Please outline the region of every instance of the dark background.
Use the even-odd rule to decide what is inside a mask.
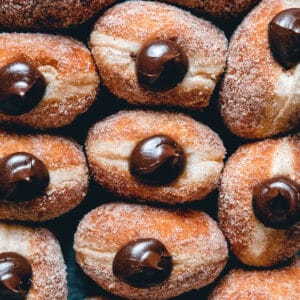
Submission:
[[[99,287],[90,279],[86,276],[76,263],[73,248],[73,237],[79,222],[84,215],[94,208],[106,202],[123,200],[103,189],[91,179],[89,193],[82,203],[76,208],[70,212],[54,220],[48,222],[28,224],[34,226],[46,227],[54,233],[60,242],[67,267],[69,291],[68,300],[82,300],[86,297],[91,296],[103,295],[111,299],[121,299],[110,295]],[[51,133],[74,137],[73,138],[83,146],[89,129],[95,122],[120,110],[127,109],[136,109],[138,106],[130,106],[123,100],[118,99],[111,94],[105,87],[101,87],[99,95],[97,100],[87,113],[78,117],[72,125],[58,130],[50,130]],[[208,108],[205,108],[203,112],[199,112],[184,110],[180,110],[190,115],[197,120],[206,124],[219,134],[227,150],[227,158],[236,150],[239,145],[248,142],[234,136],[225,128],[220,117],[217,104],[218,95],[220,84],[218,84],[215,90]],[[53,34],[61,34],[74,37],[88,44],[89,36],[95,22],[99,18],[99,13],[95,18],[82,25],[65,30],[47,31]],[[216,218],[218,192],[214,191],[205,200],[184,206],[203,210],[210,214],[213,218]],[[223,22],[216,20],[210,20],[223,30],[228,38],[230,39],[232,33],[244,17]],[[175,299],[205,299],[207,294],[215,284],[203,289],[185,294]],[[230,258],[229,262],[222,275],[234,266],[239,266],[239,264],[234,258]],[[10,126],[11,129],[23,132],[32,132],[32,130]],[[162,109],[162,107],[153,107],[150,109]],[[180,109],[172,109],[168,108],[167,110],[176,111]],[[8,31],[3,28],[2,31]]]

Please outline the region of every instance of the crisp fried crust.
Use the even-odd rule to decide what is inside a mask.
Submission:
[[[70,38],[59,36],[40,34],[5,33],[0,35],[0,67],[12,62],[20,60],[30,63],[36,67],[45,77],[47,84],[45,95],[41,101],[34,109],[27,113],[20,116],[10,116],[0,113],[0,121],[4,122],[15,123],[41,129],[46,129],[56,127],[61,127],[69,124],[73,121],[75,117],[84,112],[90,107],[95,100],[99,82],[93,59],[88,49],[81,43]]]
[[[284,69],[275,59],[272,54],[269,46],[268,37],[268,26],[271,21],[279,12],[292,7],[296,7],[300,8],[300,0],[263,0],[244,20],[233,36],[229,46],[228,63],[224,81],[221,91],[220,102],[221,113],[227,126],[233,133],[242,137],[253,139],[269,137],[289,130],[299,123],[300,119],[300,64],[289,70]]]
[[[213,0],[167,0],[167,2],[183,6],[198,13],[204,13],[222,20],[224,19],[226,20],[230,18],[235,17],[243,13],[252,6],[256,4],[259,0],[217,0],[219,1]]]
[[[104,7],[114,2],[114,0],[54,0],[56,1],[48,0],[2,0],[0,7],[0,24],[12,29],[28,29],[32,30],[34,29],[57,28],[65,28],[72,25],[81,24],[99,12]]]
[[[252,299],[267,300],[272,299],[277,300],[281,299],[298,300],[300,293],[300,259],[296,258],[294,262],[287,267],[271,270],[251,270],[234,269],[227,275],[213,291],[208,299],[211,300],[254,300]]]
[[[252,205],[253,191],[254,186],[268,179],[279,177],[286,177],[300,184],[300,137],[286,137],[286,138],[267,140],[242,146],[232,155],[226,164],[222,175],[219,202],[219,220],[220,226],[229,241],[231,248],[236,257],[244,263],[253,266],[270,266],[283,261],[295,255],[300,246],[300,235],[299,224],[286,229],[274,229],[263,225],[255,216]]]
[[[0,159],[9,154],[16,152],[27,152],[32,154],[44,162],[50,174],[50,183],[46,190],[44,195],[25,202],[9,202],[2,199],[0,202],[0,219],[5,220],[40,221],[48,220],[59,216],[77,206],[82,200],[87,193],[88,185],[88,171],[84,154],[80,146],[66,138],[47,135],[23,135],[11,134],[4,131],[0,131]]]
[[[96,181],[113,192],[131,198],[137,198],[143,200],[164,202],[169,204],[182,203],[202,199],[216,187],[223,167],[223,161],[225,150],[220,137],[208,127],[183,114],[164,112],[140,111],[124,111],[109,117],[97,123],[90,130],[86,144],[86,148],[89,164]],[[142,183],[130,174],[129,163],[131,152],[139,141],[156,134],[163,134],[171,137],[183,148],[186,158],[186,163],[182,174],[172,183],[162,186],[151,186]]]
[[[209,216],[202,212],[191,210],[168,210],[136,204],[112,203],[97,208],[85,216],[77,229],[74,247],[78,263],[89,276],[105,289],[117,295],[130,299],[168,299],[184,292],[202,287],[214,281],[226,264],[228,252],[225,238],[215,222]],[[134,288],[122,282],[112,274],[112,262],[117,251],[124,245],[130,241],[139,238],[154,238],[159,240],[165,245],[173,260],[173,270],[170,277],[160,285],[145,289]]]
[[[157,2],[131,1],[116,5],[107,11],[97,22],[91,36],[90,45],[102,78],[105,85],[117,96],[135,104],[180,106],[198,109],[207,106],[216,83],[224,70],[227,50],[227,41],[222,31],[207,21],[197,18],[189,13],[175,7]],[[152,92],[139,87],[135,67],[135,57],[145,42],[154,39],[164,39],[176,41],[187,55],[189,62],[188,72],[182,82],[173,89],[163,92]]]
[[[18,225],[0,223],[0,253],[5,252],[15,252],[23,256],[28,260],[32,267],[32,284],[28,294],[26,297],[27,300],[43,300],[41,299],[63,300],[67,300],[67,293],[66,268],[59,244],[55,237],[47,229],[39,228],[34,229]]]

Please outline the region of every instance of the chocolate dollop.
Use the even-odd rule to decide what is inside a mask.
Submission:
[[[20,255],[16,253],[12,252],[6,252],[4,253],[0,253],[0,299],[6,299],[4,300],[13,299],[24,299],[29,290],[31,285],[32,273],[32,269],[30,264],[27,259]]]
[[[287,178],[279,177],[277,178],[267,180],[255,186],[253,192],[253,206],[255,215],[262,223],[268,227],[277,228],[286,228],[291,226],[300,221],[300,187],[297,183]]]
[[[300,61],[300,8],[292,8],[283,11],[276,15],[270,23],[269,26],[269,43],[273,54],[276,59],[284,68],[289,69],[297,65]]]
[[[175,141],[169,137],[164,135],[154,135],[139,142],[132,152],[130,159],[130,170],[131,174],[143,182],[152,185],[161,185],[170,183],[178,177],[183,170],[185,163],[185,157],[183,149]]]
[[[31,199],[43,193],[49,183],[49,173],[47,168],[42,161],[33,155],[25,152],[17,152],[3,157],[0,161],[0,198],[11,201],[23,201]]]
[[[165,91],[174,87],[183,80],[188,68],[188,58],[182,49],[174,42],[170,40],[154,40],[145,44],[137,55],[136,62],[136,67],[138,82],[143,88],[154,91]]]
[[[166,280],[171,274],[173,266],[171,256],[163,244],[159,240],[148,238],[146,239],[138,239],[130,242],[122,247],[115,256],[113,263],[113,271],[114,275],[124,282],[136,288],[148,288],[159,284]]]
[[[40,71],[32,65],[24,62],[18,61],[6,65],[0,68],[0,111],[5,114],[10,115],[21,115],[30,111],[42,100],[46,87],[46,83],[44,78]]]

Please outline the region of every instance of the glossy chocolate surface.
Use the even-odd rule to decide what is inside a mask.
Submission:
[[[0,198],[11,201],[22,201],[29,200],[43,193],[47,187],[50,179],[48,170],[42,161],[33,155],[25,152],[16,152],[4,157],[0,161]]]
[[[165,91],[173,88],[183,80],[188,68],[188,58],[182,49],[174,42],[170,40],[154,40],[145,44],[137,55],[136,64],[136,68],[138,80],[139,83],[143,88],[154,91]]]
[[[26,295],[30,289],[32,276],[32,269],[30,264],[27,259],[20,255],[16,253],[12,252],[6,252],[4,253],[0,253],[0,299],[6,300],[19,299],[26,299]]]
[[[162,185],[167,184],[175,180],[182,172],[185,164],[185,156],[182,148],[174,140],[167,136],[163,135],[155,135],[141,141],[137,144],[132,153],[130,159],[130,171],[133,176],[145,183],[153,185]]]
[[[8,64],[0,68],[0,112],[9,115],[21,115],[26,113],[33,109],[42,99],[46,88],[46,83],[44,78],[40,71],[32,65],[21,61]]]
[[[149,239],[140,239],[129,242],[118,251],[113,262],[113,271],[114,275],[124,282],[136,288],[148,288],[162,283],[170,276],[173,266],[171,256],[163,244],[159,240],[147,238]]]
[[[286,228],[300,221],[300,186],[291,180],[286,178],[276,178],[267,180],[255,186],[253,192],[253,206],[255,215],[262,223],[268,227],[277,228]]]
[[[273,54],[276,59],[284,68],[289,69],[297,65],[300,61],[300,8],[291,8],[281,12],[273,18],[269,25],[269,41],[271,50]]]

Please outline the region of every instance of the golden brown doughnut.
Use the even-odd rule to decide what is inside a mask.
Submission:
[[[288,266],[277,269],[269,270],[250,270],[234,269],[226,276],[222,280],[209,297],[208,300],[252,300],[256,299],[263,300],[267,300],[271,299],[276,300],[284,299],[293,300],[298,300],[300,293],[300,259],[296,258],[294,262]]]
[[[97,123],[90,129],[86,143],[86,150],[90,167],[96,181],[113,192],[122,196],[144,200],[165,202],[169,204],[182,203],[202,199],[216,187],[222,170],[225,151],[223,144],[218,135],[205,125],[197,122],[191,118],[179,113],[144,111],[124,111],[111,116]],[[172,182],[153,185],[140,180],[131,173],[130,166],[132,153],[137,144],[144,139],[156,135],[165,135],[173,139],[183,149],[185,160],[182,171]],[[156,176],[160,181],[173,174],[164,175],[162,171]]]
[[[61,127],[69,124],[73,121],[75,117],[84,112],[91,106],[96,97],[99,80],[94,64],[93,59],[88,49],[81,43],[67,37],[41,34],[5,33],[0,35],[0,68],[17,61],[23,61],[30,64],[42,74],[46,82],[46,90],[44,95],[38,105],[28,112],[20,115],[9,115],[4,113],[0,113],[0,122],[16,123],[41,129],[46,129],[56,127]]]
[[[300,138],[296,136],[277,139],[270,139],[242,146],[230,157],[225,166],[221,180],[218,217],[220,226],[228,240],[234,255],[245,264],[253,266],[270,266],[286,260],[294,255],[300,247],[299,213],[300,195],[299,185],[300,181]],[[264,194],[258,189],[270,180],[277,182],[281,181],[282,190],[287,188],[285,183],[298,187],[294,199],[296,203],[292,204],[281,199],[288,199],[285,192],[279,191],[269,185],[265,185],[265,192],[275,191],[271,198],[262,197],[256,201],[257,193]],[[274,207],[279,206],[279,213],[288,216],[287,224],[282,223],[275,219],[277,212],[271,211],[269,217],[261,216],[261,209],[255,208],[255,204],[260,202],[266,206],[265,210],[269,213],[268,207]],[[296,208],[296,218],[285,211],[290,207]],[[284,207],[285,203],[288,203],[288,208]]]
[[[258,2],[258,0],[217,0],[219,1],[211,0],[165,0],[176,5],[178,4],[196,12],[204,13],[217,18],[223,19],[227,19],[238,16],[243,13],[247,10],[252,6]]]
[[[2,0],[0,8],[0,24],[12,29],[27,29],[34,30],[32,29],[57,28],[64,28],[85,22],[97,13],[104,7],[114,2],[114,0],[54,0],[56,1],[48,0]]]
[[[1,259],[4,253],[15,253],[25,258],[31,266],[32,272],[31,285],[26,298],[28,300],[67,300],[67,293],[66,268],[61,250],[58,242],[51,232],[46,229],[40,228],[31,228],[18,225],[0,223],[0,251]],[[5,276],[2,275],[4,270],[1,266],[1,279],[4,280]],[[1,294],[4,290],[1,286]],[[3,282],[1,282],[2,287]]]
[[[90,38],[90,45],[103,81],[113,94],[134,104],[178,106],[199,109],[207,106],[211,95],[220,76],[224,70],[227,48],[227,41],[222,31],[207,21],[197,18],[189,13],[175,7],[161,3],[141,1],[129,1],[114,6],[105,13],[97,22]],[[182,81],[182,77],[176,81],[175,87],[164,90],[154,91],[140,87],[136,72],[136,68],[143,45],[157,40],[172,43],[174,47],[179,47],[184,54],[179,63],[180,72],[175,68],[175,72],[169,71],[168,78],[180,73],[187,66],[187,72]],[[159,62],[156,70],[149,70],[150,81],[154,78],[168,69],[166,62],[169,58],[173,64],[173,59],[166,57]],[[151,69],[156,63],[146,65]],[[184,62],[187,56],[188,66]],[[146,76],[149,71],[145,71]]]
[[[202,212],[194,210],[169,210],[136,204],[112,203],[97,208],[85,216],[81,222],[76,232],[74,246],[77,260],[84,272],[103,288],[117,295],[131,299],[168,299],[187,291],[200,288],[214,281],[226,264],[228,252],[225,238],[215,222],[209,216]],[[161,283],[148,288],[136,288],[122,281],[117,277],[113,275],[112,267],[114,258],[120,249],[129,242],[138,239],[155,239],[163,243],[173,260],[173,269],[170,276]]]
[[[78,205],[83,199],[87,192],[88,186],[88,172],[85,157],[81,147],[69,139],[61,137],[48,135],[21,135],[8,133],[2,130],[0,133],[0,163],[7,155],[19,152],[25,152],[33,155],[42,161],[48,170],[50,179],[49,185],[43,190],[41,194],[31,199],[21,199],[21,201],[13,198],[11,201],[0,199],[0,219],[5,220],[40,221],[48,220],[59,216],[67,212]],[[1,168],[0,177],[0,193],[2,188],[7,189],[5,179],[9,178]]]
[[[299,82],[300,70],[299,63],[295,66],[287,70],[275,59],[269,46],[268,33],[269,24],[277,14],[289,8],[300,8],[300,0],[263,0],[244,20],[233,36],[229,48],[227,69],[221,92],[220,104],[221,112],[227,127],[235,134],[245,138],[263,138],[287,131],[295,127],[300,122],[300,100],[299,96],[300,90]]]

